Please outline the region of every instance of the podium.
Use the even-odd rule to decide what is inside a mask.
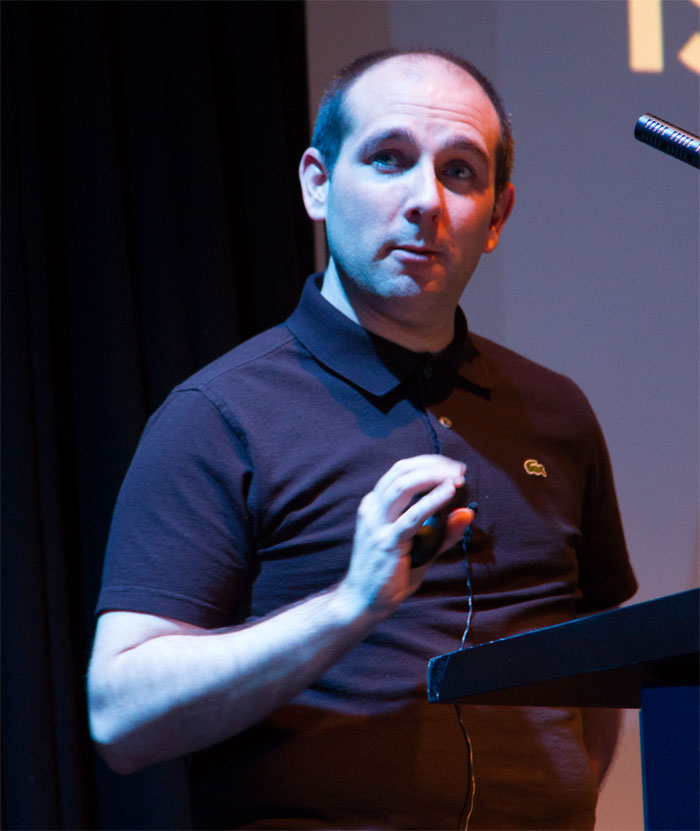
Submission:
[[[602,613],[434,657],[427,666],[428,701],[470,704],[640,708],[645,825],[648,830],[697,831],[700,827],[700,771],[699,690],[700,588]]]

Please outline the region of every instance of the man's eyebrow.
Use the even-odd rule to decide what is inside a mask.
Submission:
[[[415,138],[411,131],[405,128],[390,128],[385,130],[371,135],[364,140],[359,148],[359,155],[365,155],[387,142],[396,141],[407,143],[416,144]]]
[[[474,141],[466,137],[460,137],[454,141],[448,142],[445,149],[459,149],[474,153],[480,157],[483,162],[488,166],[491,162],[490,156],[483,148],[483,147]]]
[[[368,136],[361,144],[358,151],[360,156],[365,156],[386,143],[397,141],[404,143],[417,144],[414,134],[406,128],[390,128]],[[460,136],[446,142],[441,151],[445,152],[451,150],[465,150],[479,156],[482,162],[488,166],[491,162],[489,155],[480,144],[465,136]]]

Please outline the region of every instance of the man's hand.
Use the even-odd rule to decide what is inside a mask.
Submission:
[[[449,502],[458,486],[464,484],[466,465],[438,455],[425,455],[399,461],[379,480],[373,490],[364,497],[359,507],[351,563],[344,583],[376,613],[389,614],[420,585],[430,564],[411,570],[410,551],[413,539],[424,522]],[[447,550],[458,541],[474,517],[472,509],[460,508],[449,514],[446,537],[439,551]]]

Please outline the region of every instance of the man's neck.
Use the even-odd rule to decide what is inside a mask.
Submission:
[[[414,325],[406,316],[402,318],[384,313],[370,302],[363,302],[360,291],[351,300],[331,261],[324,274],[321,293],[325,299],[346,316],[367,330],[414,352],[439,353],[451,343],[454,336],[454,309],[450,314],[435,322],[426,321],[419,316],[419,322]],[[394,306],[414,304],[419,306],[419,298],[402,298],[392,302]]]

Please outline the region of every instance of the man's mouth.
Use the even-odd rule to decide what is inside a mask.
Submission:
[[[438,258],[442,253],[440,249],[428,246],[416,245],[397,245],[392,248],[406,257],[420,261],[423,260],[433,260]]]

